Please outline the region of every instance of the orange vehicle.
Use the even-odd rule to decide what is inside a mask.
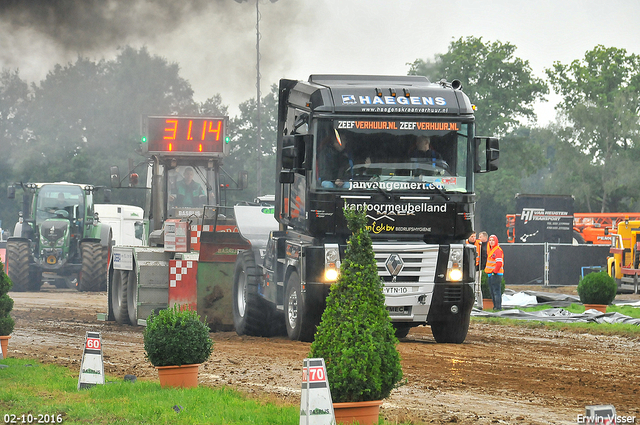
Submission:
[[[617,233],[617,228],[619,223],[626,220],[640,220],[640,213],[636,212],[626,213],[574,213],[573,230],[573,239],[576,244],[592,244],[611,245],[612,235]],[[507,237],[507,241],[511,243],[515,242],[515,228],[516,214],[510,214],[506,216]]]

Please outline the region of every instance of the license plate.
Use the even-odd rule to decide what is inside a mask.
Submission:
[[[407,287],[385,287],[387,286],[383,287],[383,291],[385,295],[396,295],[407,294],[411,292],[411,288]]]
[[[387,312],[388,310],[390,316],[406,316],[411,315],[411,306],[387,306]]]

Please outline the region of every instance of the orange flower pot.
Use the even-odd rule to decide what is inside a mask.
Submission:
[[[594,309],[603,313],[606,313],[607,307],[607,305],[597,304],[584,304],[585,310]]]
[[[2,349],[2,354],[4,359],[8,358],[8,340],[12,337],[9,335],[7,336],[0,336],[0,345]]]
[[[156,367],[161,385],[162,388],[169,387],[193,388],[198,386],[198,374],[199,364],[190,364],[192,365],[172,366],[166,366]]]
[[[382,400],[377,400],[375,401],[354,402],[340,403],[333,403],[334,412],[337,425],[339,424],[349,425],[355,423],[362,425],[370,425],[378,423],[380,408],[382,404]]]
[[[483,310],[490,310],[494,308],[493,300],[491,299],[484,299],[483,297]]]

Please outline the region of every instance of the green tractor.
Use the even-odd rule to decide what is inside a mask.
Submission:
[[[44,278],[59,288],[76,288],[81,291],[106,291],[107,268],[112,242],[112,231],[110,226],[99,222],[94,210],[94,196],[99,187],[62,182],[57,183],[18,183],[23,190],[23,201],[21,217],[6,245],[6,264],[7,272],[12,281],[14,291],[39,291]],[[8,198],[15,198],[16,185],[11,185],[8,189]],[[109,198],[109,193],[105,191],[105,198]]]

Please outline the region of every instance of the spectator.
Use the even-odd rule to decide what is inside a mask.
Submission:
[[[483,231],[478,234],[478,240],[480,243],[480,270],[484,270],[487,260],[487,249],[488,235],[486,231]]]
[[[502,310],[502,280],[504,272],[504,257],[503,252],[499,244],[497,236],[491,235],[489,238],[489,245],[486,266],[484,270],[487,274],[488,278],[487,282],[490,290],[494,306],[494,310],[498,311]]]

